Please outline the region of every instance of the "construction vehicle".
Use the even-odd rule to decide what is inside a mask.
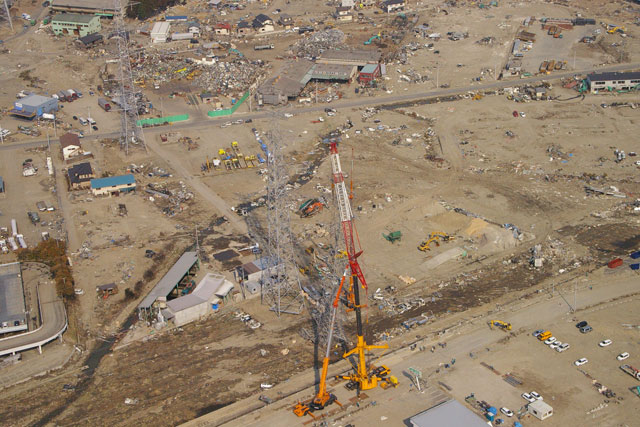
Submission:
[[[307,200],[300,205],[298,209],[298,212],[301,217],[309,217],[314,215],[319,212],[323,209],[325,205],[323,201],[317,198],[313,198]]]
[[[364,45],[370,45],[373,41],[377,39],[377,40],[381,40],[381,33],[378,33],[378,34],[371,36],[368,40],[364,42]]]
[[[630,365],[626,364],[620,366],[621,371],[622,370],[633,377],[638,380],[640,380],[640,370],[637,369]]]
[[[637,396],[640,397],[640,386],[633,386],[635,387],[631,387],[629,390]]]
[[[357,252],[354,238],[355,230],[353,222],[353,216],[338,153],[337,142],[332,142],[330,146],[331,160],[333,175],[334,193],[336,197],[345,243],[351,279],[350,287],[347,292],[347,309],[355,310],[357,340],[354,348],[344,353],[342,358],[348,358],[352,355],[357,355],[353,373],[336,377],[338,378],[348,380],[347,388],[356,388],[360,391],[369,390],[392,381],[388,376],[391,371],[385,366],[376,367],[371,364],[367,364],[366,352],[376,349],[387,349],[389,344],[379,345],[371,345],[366,343],[363,332],[362,313],[362,308],[367,306],[360,303],[360,289],[365,290],[365,300],[368,287],[365,278],[358,261],[363,252],[361,248]]]
[[[439,241],[441,240],[447,242],[455,239],[455,237],[443,232],[431,232],[427,240],[422,242],[418,247],[419,250],[424,252],[426,251],[430,251],[430,244],[435,243],[437,247],[440,245]]]
[[[228,51],[229,54],[233,53],[237,55],[238,57],[242,58],[245,56],[241,52],[234,48],[230,48]]]
[[[496,326],[504,331],[509,331],[512,329],[512,325],[510,323],[499,320],[490,320],[492,321],[488,322],[491,329],[495,326]]]
[[[391,243],[395,243],[397,241],[401,240],[402,234],[402,232],[400,231],[393,231],[395,232],[391,232],[387,235],[386,236],[383,232],[382,235],[385,239]]]
[[[305,415],[310,415],[313,419],[315,417],[312,412],[323,409],[330,404],[335,403],[342,406],[337,400],[335,395],[327,391],[326,384],[331,346],[337,311],[342,291],[348,272],[348,268],[346,268],[341,280],[332,305],[330,322],[326,347],[325,356],[323,360],[318,391],[315,397],[311,400],[307,402],[298,402],[294,408],[294,412],[297,416],[301,417]]]
[[[626,30],[624,26],[619,26],[611,24],[608,24],[607,26],[607,30],[606,30],[608,34],[614,34],[619,33],[623,34],[627,31]]]
[[[472,98],[472,100],[479,100],[483,99],[484,95],[479,92],[475,94]]]

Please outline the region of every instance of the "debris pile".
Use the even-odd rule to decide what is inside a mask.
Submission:
[[[335,29],[331,29],[312,33],[307,37],[303,38],[296,42],[291,48],[291,53],[297,56],[314,58],[319,56],[323,51],[331,49],[346,49],[346,45],[344,45],[345,35],[342,31]]]

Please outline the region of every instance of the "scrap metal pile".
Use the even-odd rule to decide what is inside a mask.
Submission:
[[[333,49],[347,49],[346,45],[344,45],[345,35],[342,31],[335,29],[330,29],[328,30],[312,33],[308,36],[299,40],[293,45],[291,47],[292,54],[302,57],[314,58],[320,56],[320,54],[326,50]]]
[[[145,87],[148,82],[159,86],[173,81],[184,80],[193,82],[193,86],[219,94],[226,95],[232,92],[244,92],[267,72],[264,62],[260,60],[248,60],[244,56],[222,61],[220,57],[196,59],[183,57],[171,52],[143,52],[136,59],[132,60],[132,69],[134,76],[134,81],[141,87]],[[201,52],[202,58],[206,55]]]

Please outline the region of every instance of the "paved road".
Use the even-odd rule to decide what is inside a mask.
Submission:
[[[488,330],[485,318],[479,318],[472,324],[468,324],[458,329],[452,329],[439,341],[446,341],[447,346],[432,353],[428,351],[411,351],[408,345],[380,359],[379,363],[390,366],[401,381],[400,387],[392,392],[394,397],[390,399],[385,398],[384,391],[377,389],[366,392],[378,404],[363,411],[352,410],[348,420],[356,425],[366,425],[379,418],[382,414],[388,417],[387,425],[401,425],[404,418],[425,409],[428,405],[419,398],[414,401],[409,400],[415,393],[410,393],[409,380],[402,375],[410,367],[420,369],[425,377],[442,363],[455,358],[462,361],[469,358],[469,353],[483,350],[496,344],[505,335]],[[232,426],[288,426],[301,424],[290,411],[296,401],[313,394],[314,372],[309,370],[297,375],[286,383],[280,384],[267,392],[263,392],[183,424],[190,427],[227,425]],[[523,300],[505,308],[500,318],[522,328],[533,330],[541,325],[542,321],[547,324],[564,317],[572,317],[564,300],[557,294],[552,298],[545,294],[533,300]],[[577,301],[579,315],[581,307],[587,307],[640,291],[636,275],[630,272],[602,281],[592,276],[593,289],[580,291]],[[265,394],[279,402],[266,407],[258,402],[259,394]],[[414,331],[422,335],[441,329],[442,325],[429,325]],[[346,402],[350,395],[341,387],[336,387],[335,391],[339,401]],[[340,371],[347,364],[337,363],[330,368],[330,376]],[[437,341],[425,341],[420,344],[430,348]],[[411,340],[405,334],[398,339]],[[403,401],[399,407],[397,401]],[[450,317],[449,324],[454,322]]]
[[[513,80],[505,80],[481,83],[476,85],[402,94],[361,98],[338,101],[331,104],[331,108],[358,108],[370,106],[392,105],[400,103],[421,101],[430,98],[443,97],[479,91],[494,90],[517,85],[537,83],[543,81],[550,81],[593,72],[605,72],[633,70],[640,68],[640,62],[614,65],[605,67],[595,67],[583,70],[567,71],[550,75],[533,76],[528,78]],[[246,119],[259,119],[272,118],[276,115],[287,113],[299,114],[323,111],[327,104],[321,104],[302,107],[298,106],[290,106],[285,108],[245,113],[237,113],[232,117]],[[201,129],[232,120],[231,116],[214,118],[204,117],[197,117],[187,121],[173,124],[170,129],[173,131],[181,129]],[[7,144],[0,146],[0,150],[10,150],[16,148],[28,148],[46,144],[47,140],[38,140],[29,142],[12,144]],[[88,135],[84,140],[118,137],[117,132]],[[145,128],[145,134],[154,134],[166,132],[167,127]],[[58,139],[51,139],[53,143],[58,143]]]
[[[43,284],[38,287],[40,299],[40,304],[42,316],[42,326],[33,332],[7,338],[0,340],[0,356],[6,355],[16,352],[38,347],[60,336],[67,326],[67,321],[66,314],[63,302],[56,294],[55,285],[52,283]]]

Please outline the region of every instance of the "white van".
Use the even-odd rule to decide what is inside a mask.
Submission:
[[[82,117],[79,117],[78,119],[81,124],[84,125],[88,125],[89,122],[87,121],[88,120]]]

